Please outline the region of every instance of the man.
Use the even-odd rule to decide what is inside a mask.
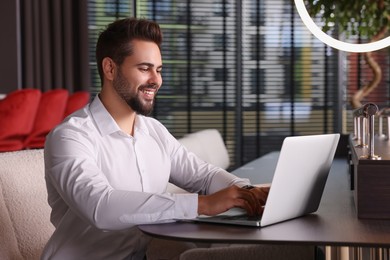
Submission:
[[[48,202],[52,208],[51,221],[56,229],[44,250],[42,259],[143,259],[149,239],[138,230],[136,225],[150,223],[162,223],[176,220],[193,218],[200,214],[215,215],[234,207],[245,208],[250,215],[260,214],[268,193],[267,188],[241,188],[250,183],[236,177],[220,168],[208,164],[186,150],[168,131],[163,125],[153,118],[146,117],[152,110],[156,94],[162,84],[162,61],[160,47],[162,36],[159,26],[153,22],[141,19],[130,18],[117,21],[111,24],[100,34],[96,49],[97,64],[102,83],[101,91],[91,103],[68,118],[48,135],[45,147],[45,172],[48,194]],[[185,194],[166,194],[168,180],[191,193]]]

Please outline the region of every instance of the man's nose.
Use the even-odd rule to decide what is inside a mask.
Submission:
[[[148,81],[149,84],[153,84],[159,86],[161,85],[162,81],[161,74],[157,72],[153,72],[153,74],[152,72]]]

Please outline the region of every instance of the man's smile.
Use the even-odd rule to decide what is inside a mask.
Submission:
[[[144,98],[149,100],[149,99],[153,100],[156,94],[158,89],[156,88],[158,87],[142,87],[138,90],[143,93],[143,96]]]

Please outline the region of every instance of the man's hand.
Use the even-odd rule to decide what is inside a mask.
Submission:
[[[224,212],[229,209],[235,207],[239,207],[245,209],[250,216],[261,215],[267,198],[270,186],[268,184],[264,186],[251,188],[251,189],[240,188],[236,186],[228,187],[217,192],[213,194],[207,195],[199,196],[198,201],[198,214],[211,215],[215,215]]]

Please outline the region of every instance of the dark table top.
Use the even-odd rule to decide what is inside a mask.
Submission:
[[[179,222],[164,224],[144,225],[138,226],[142,231],[151,236],[175,240],[212,243],[245,243],[249,244],[264,243],[278,244],[278,243],[322,245],[384,247],[390,247],[390,220],[366,219],[357,219],[352,191],[350,190],[348,161],[343,158],[335,158],[332,166],[318,211],[308,215],[284,222],[261,228],[216,224],[189,222]],[[233,173],[241,177],[248,178],[254,183],[267,183],[271,182],[279,153],[275,152],[266,155],[237,169]]]

